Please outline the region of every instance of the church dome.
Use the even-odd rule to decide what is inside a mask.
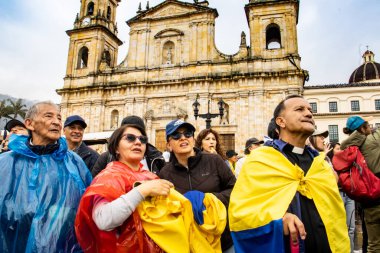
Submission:
[[[367,50],[363,55],[364,63],[355,70],[351,75],[348,83],[372,82],[380,82],[380,75],[379,77],[380,69],[380,64],[374,61],[374,53],[371,51]]]

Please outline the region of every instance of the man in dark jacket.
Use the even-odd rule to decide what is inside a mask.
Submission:
[[[175,120],[166,125],[166,135],[168,147],[171,151],[171,157],[170,162],[166,164],[159,173],[159,177],[167,180],[173,183],[176,190],[183,194],[189,191],[195,190],[205,193],[213,193],[225,206],[228,209],[231,191],[234,186],[236,179],[231,170],[219,155],[203,152],[195,147],[194,133],[195,129],[191,124],[180,120]],[[233,248],[232,240],[228,226],[227,226],[221,237],[222,249],[225,252],[233,252]]]
[[[94,150],[86,146],[86,144],[82,142],[83,136],[84,131],[87,125],[83,118],[77,115],[72,115],[67,118],[64,124],[64,134],[66,138],[66,141],[68,145],[68,148],[78,154],[82,158],[86,165],[89,170],[91,171],[93,167],[99,156],[99,154]]]
[[[155,148],[152,144],[149,143],[148,142],[144,160],[141,161],[144,166],[144,168],[156,174],[160,171],[161,168],[165,165],[165,161],[163,157],[161,152]],[[104,169],[106,168],[107,164],[115,160],[110,153],[107,151],[100,155],[93,168],[91,172],[93,177],[94,177]],[[124,118],[121,123],[121,127],[123,125],[129,124],[141,126],[141,128],[145,130],[145,125],[143,119],[135,115],[131,115]]]

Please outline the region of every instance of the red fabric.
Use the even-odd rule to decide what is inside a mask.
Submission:
[[[380,198],[380,179],[376,177],[368,167],[364,158],[357,146],[351,146],[333,156],[333,167],[337,172],[339,176],[339,183],[342,189],[350,198],[360,202],[369,202],[376,199]]]
[[[98,195],[110,202],[116,199],[122,195],[128,192],[133,188],[133,184],[137,181],[151,180],[159,178],[154,174],[140,168],[139,171],[134,171],[124,164],[116,161],[111,163],[100,173],[94,179],[82,197],[78,210],[75,222],[75,230],[78,241],[84,252],[94,253],[99,252],[114,252],[118,253],[125,252],[141,253],[150,252],[163,252],[148,236],[143,230],[140,218],[136,211],[124,222],[122,226],[111,231],[102,231],[98,229],[92,218],[93,200],[94,196]]]

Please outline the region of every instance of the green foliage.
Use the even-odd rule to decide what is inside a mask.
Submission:
[[[15,101],[9,100],[11,109],[11,113],[9,113],[13,115],[13,118],[17,118],[17,116],[21,116],[24,120],[27,110],[28,110],[26,106],[23,102],[22,99],[18,99]]]
[[[8,104],[7,106],[7,100],[1,100],[0,103],[0,119],[4,117],[8,118],[12,118],[10,116],[11,112],[11,108]]]
[[[19,116],[23,118],[23,120],[27,111],[28,110],[26,106],[23,102],[22,99],[18,99],[15,101],[8,99],[0,100],[0,119],[4,117],[6,118],[13,119],[17,118]]]

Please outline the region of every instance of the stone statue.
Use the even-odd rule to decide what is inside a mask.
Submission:
[[[168,48],[167,57],[167,62],[165,63],[170,64],[172,63],[172,60],[171,47]]]
[[[224,113],[221,119],[220,120],[220,125],[228,125],[229,123],[229,105],[226,103],[223,104],[224,112]]]
[[[246,33],[245,35],[244,30],[241,34],[241,46],[246,46]]]

